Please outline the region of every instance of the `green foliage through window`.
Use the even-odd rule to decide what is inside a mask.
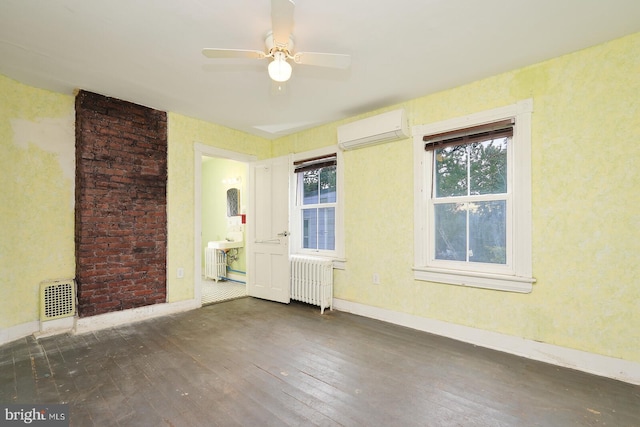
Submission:
[[[434,191],[435,259],[501,264],[506,264],[507,176],[507,145],[509,138],[500,138],[463,145],[450,146],[434,150]]]

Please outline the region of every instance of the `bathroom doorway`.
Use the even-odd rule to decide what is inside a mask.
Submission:
[[[246,247],[245,220],[248,185],[248,165],[255,157],[206,146],[201,144],[196,144],[195,157],[196,174],[195,178],[196,200],[195,273],[196,279],[194,297],[204,305],[247,296],[246,279]]]

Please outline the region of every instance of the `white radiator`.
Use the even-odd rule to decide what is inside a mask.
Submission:
[[[304,302],[310,304],[320,306],[322,314],[327,306],[332,310],[333,290],[333,264],[331,260],[314,257],[298,255],[294,255],[290,257],[291,263],[291,299]]]
[[[218,281],[218,280],[226,278],[226,253],[221,250],[207,247],[205,250],[205,278],[210,278]]]

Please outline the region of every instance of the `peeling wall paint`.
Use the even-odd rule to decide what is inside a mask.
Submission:
[[[33,88],[0,76],[0,149],[2,153],[0,158],[0,289],[2,296],[0,303],[0,328],[32,322],[38,319],[39,302],[38,295],[40,281],[74,277],[75,266],[73,229],[74,223],[74,157],[75,143],[73,119],[74,115],[73,97]]]
[[[14,136],[14,144],[25,150],[29,148],[29,144],[33,144],[43,151],[49,153],[56,155],[64,177],[72,184],[75,182],[75,136],[74,132],[75,126],[75,115],[73,112],[66,117],[56,118],[39,118],[34,121],[16,118],[10,119],[11,126]],[[74,195],[72,192],[70,201],[72,209],[74,205]],[[73,144],[69,144],[70,140],[74,142]]]
[[[60,157],[60,165],[63,172],[64,176],[71,180],[75,179],[75,145],[70,145],[68,141],[74,141],[75,115],[73,112],[66,117],[58,118],[39,118],[35,121],[14,118],[10,120],[14,135],[14,143],[20,147],[26,149],[30,143],[37,145],[41,150],[55,154]]]

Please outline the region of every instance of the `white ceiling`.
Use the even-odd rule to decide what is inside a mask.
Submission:
[[[349,70],[336,70],[294,64],[293,75],[282,94],[276,91],[266,72],[267,60],[211,60],[200,54],[203,47],[264,49],[264,36],[270,29],[270,0],[0,0],[0,73],[29,85],[69,94],[79,88],[163,110],[175,112],[271,139],[305,129],[460,85],[495,74],[532,64],[640,31],[640,0],[296,0],[294,36],[297,51],[344,53],[353,56]]]

